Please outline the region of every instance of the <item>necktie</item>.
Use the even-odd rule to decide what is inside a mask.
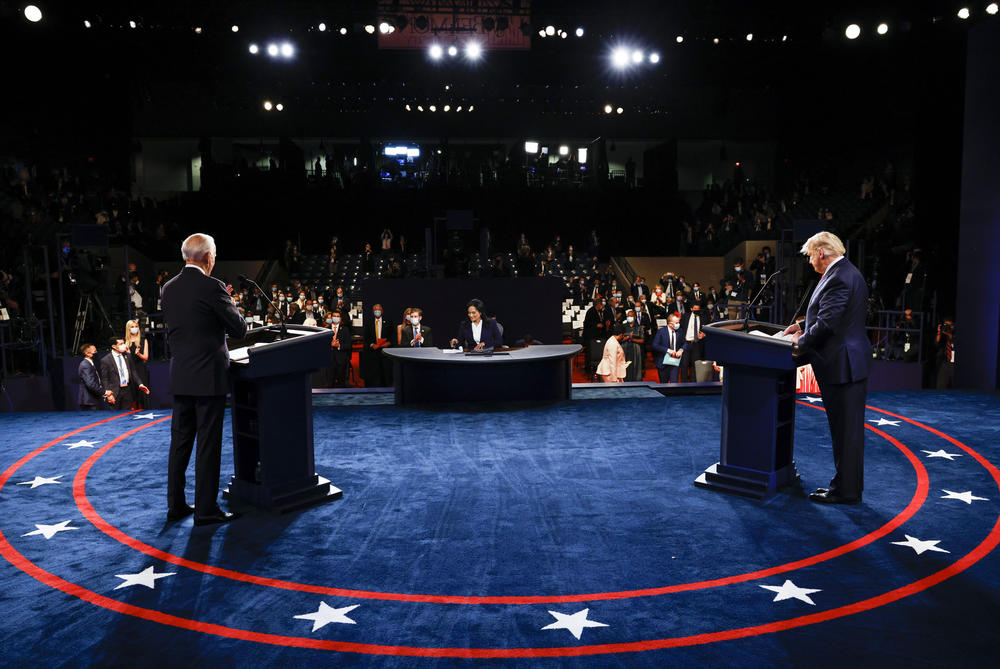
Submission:
[[[698,334],[700,331],[700,323],[698,315],[694,315],[695,327],[694,334],[695,340],[697,340]]]
[[[118,360],[120,373],[120,385],[123,387],[127,385],[127,380],[126,371],[124,365],[123,356],[119,354],[116,356]]]
[[[676,350],[675,336],[675,332],[671,329],[670,334],[670,349],[672,350]]]
[[[380,339],[381,325],[380,319],[375,320],[375,329],[376,339]]]
[[[414,332],[414,336],[415,338],[419,336],[420,334],[419,327],[417,327]],[[421,346],[421,342],[416,340],[416,344],[415,342],[416,347],[420,347]]]

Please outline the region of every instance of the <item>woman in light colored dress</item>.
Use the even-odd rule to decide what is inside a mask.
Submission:
[[[624,351],[620,343],[625,334],[625,327],[621,324],[616,324],[613,336],[608,338],[604,346],[603,357],[596,370],[605,383],[619,383],[623,381],[626,375],[626,359]]]

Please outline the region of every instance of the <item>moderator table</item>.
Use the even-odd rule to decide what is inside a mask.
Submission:
[[[395,400],[396,405],[450,402],[518,401],[557,401],[570,399],[572,384],[572,360],[581,349],[580,344],[566,345],[540,345],[519,349],[495,352],[491,355],[474,355],[461,352],[449,353],[437,348],[386,348],[383,353],[393,360]]]

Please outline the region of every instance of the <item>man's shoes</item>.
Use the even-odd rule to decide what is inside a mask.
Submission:
[[[809,499],[815,502],[825,504],[836,504],[855,505],[861,503],[861,497],[847,497],[839,495],[828,490],[818,489],[817,491],[809,495]]]
[[[227,512],[217,508],[215,512],[212,514],[204,516],[195,516],[194,521],[194,525],[199,526],[226,523],[236,519],[238,514]]]
[[[168,511],[167,516],[168,521],[178,521],[194,513],[195,510],[193,506],[186,504],[179,509],[172,509]]]

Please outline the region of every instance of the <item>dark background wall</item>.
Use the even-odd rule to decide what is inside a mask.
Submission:
[[[962,174],[961,223],[959,237],[956,339],[956,383],[957,387],[981,390],[994,390],[998,388],[1000,356],[1000,284],[997,263],[1000,253],[1000,130],[997,123],[1000,94],[996,86],[1000,78],[1000,24],[989,22],[978,26],[969,32],[967,65],[964,154]]]

